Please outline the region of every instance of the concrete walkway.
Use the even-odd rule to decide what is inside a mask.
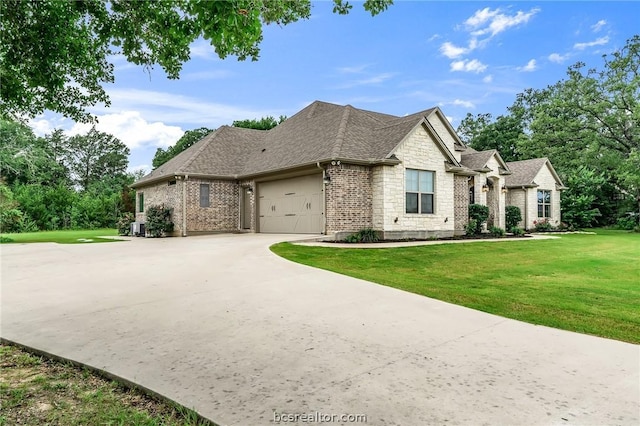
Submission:
[[[315,417],[327,423],[328,415],[365,414],[368,425],[487,424],[533,425],[544,424],[593,424],[638,425],[640,421],[640,346],[525,324],[286,261],[272,254],[267,246],[292,236],[264,235],[221,235],[170,239],[135,239],[127,242],[84,245],[31,244],[2,246],[1,337],[100,368],[170,397],[222,425],[270,425],[283,414],[321,413]],[[335,416],[333,424],[355,424]]]

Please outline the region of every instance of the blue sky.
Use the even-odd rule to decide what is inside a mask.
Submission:
[[[149,168],[156,148],[171,145],[187,130],[202,127],[215,128],[236,120],[266,116],[292,115],[313,101],[320,100],[401,116],[436,106],[440,107],[456,128],[466,113],[491,113],[495,116],[505,113],[517,94],[528,88],[542,88],[564,78],[568,66],[580,60],[596,68],[602,65],[601,56],[622,47],[639,30],[640,2],[518,2],[398,1],[384,13],[372,18],[356,1],[350,15],[344,16],[332,14],[332,2],[314,2],[311,19],[283,27],[265,26],[260,60],[240,62],[231,56],[221,61],[206,42],[199,40],[192,47],[192,60],[185,64],[180,80],[168,80],[159,66],[149,73],[119,57],[114,57],[116,82],[107,86],[112,102],[110,109],[100,105],[91,110],[99,119],[98,129],[115,135],[131,148],[130,169]],[[63,128],[70,134],[88,131],[88,127],[48,113],[30,122],[38,134],[50,133],[54,128]]]

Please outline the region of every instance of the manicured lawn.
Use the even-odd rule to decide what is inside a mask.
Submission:
[[[196,413],[174,404],[154,399],[136,390],[128,389],[113,381],[102,378],[85,369],[78,368],[72,365],[43,358],[12,346],[0,345],[0,426],[19,425],[37,426],[42,425],[93,425],[204,426],[210,423],[199,418]]]
[[[118,241],[113,239],[99,237],[112,236],[117,236],[117,229],[98,229],[94,230],[73,230],[51,231],[46,231],[27,233],[23,233],[1,234],[2,243],[24,243],[53,242],[63,244],[92,243],[101,242],[109,242]],[[12,240],[7,241],[6,239]]]
[[[332,271],[464,306],[523,321],[640,344],[640,234],[609,230],[597,230],[597,235],[579,234],[564,234],[561,238],[550,240],[457,244],[381,249],[349,249],[299,246],[283,243],[272,246],[272,252],[296,262]]]

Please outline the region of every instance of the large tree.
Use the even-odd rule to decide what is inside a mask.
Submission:
[[[519,117],[512,115],[508,115],[500,116],[493,120],[491,114],[479,114],[475,116],[468,114],[458,127],[458,133],[462,135],[462,140],[474,149],[480,151],[495,149],[498,150],[502,158],[506,161],[516,161],[522,158],[517,150],[517,142],[524,130],[522,122]]]
[[[167,149],[157,148],[156,152],[152,161],[152,165],[154,169],[165,163],[203,138],[213,130],[206,127],[202,127],[200,128],[186,131],[182,137],[173,145],[168,147]]]
[[[120,140],[109,134],[97,131],[94,126],[87,134],[71,136],[67,141],[68,153],[66,161],[75,183],[83,190],[87,190],[93,185],[106,179],[114,179],[125,175],[128,163],[129,148]]]
[[[277,119],[271,116],[263,117],[260,119],[252,119],[238,120],[234,121],[232,125],[235,127],[246,128],[260,130],[269,130],[275,127],[285,121],[288,117],[282,115]]]
[[[88,107],[101,103],[110,104],[103,85],[114,81],[113,55],[122,54],[128,61],[149,69],[157,65],[163,68],[169,78],[178,78],[183,64],[190,59],[190,44],[198,38],[203,38],[211,44],[221,59],[233,54],[240,60],[250,58],[257,61],[263,36],[262,27],[266,24],[284,25],[310,17],[311,0],[240,0],[218,1],[183,0],[163,1],[141,0],[86,0],[82,1],[60,0],[3,0],[0,4],[0,39],[0,113],[20,117],[32,117],[46,110],[58,112],[77,121],[91,121],[92,117],[87,111]],[[364,0],[363,7],[374,16],[392,4],[392,0]],[[346,14],[351,7],[345,0],[333,0],[335,13]]]

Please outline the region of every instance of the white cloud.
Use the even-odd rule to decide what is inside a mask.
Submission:
[[[592,31],[595,33],[599,32],[606,24],[607,26],[607,21],[605,20],[599,20],[597,23],[591,26]]]
[[[440,48],[440,52],[445,56],[451,59],[453,59],[463,55],[469,52],[469,49],[462,47],[456,46],[449,42],[444,42]]]
[[[536,70],[537,68],[536,60],[535,59],[531,59],[525,66],[516,68],[520,71],[527,72],[531,72]]]
[[[432,35],[429,39],[426,40],[429,42],[436,40],[442,37],[440,35],[436,33],[437,34]]]
[[[487,69],[487,65],[484,64],[476,59],[471,60],[465,60],[455,61],[450,64],[451,71],[455,71],[472,72],[479,73],[483,72]]]
[[[578,43],[574,44],[574,48],[578,50],[583,50],[589,47],[604,45],[608,43],[609,42],[609,38],[608,36],[604,36],[597,39],[593,41],[589,42]]]
[[[191,44],[190,49],[190,56],[193,58],[209,59],[214,60],[219,58],[213,47],[210,43],[203,39],[199,39]]]
[[[467,19],[464,24],[466,28],[470,31],[473,36],[480,36],[489,34],[492,37],[510,28],[518,26],[526,23],[536,14],[541,10],[538,8],[534,8],[527,12],[519,11],[514,15],[509,15],[504,13],[499,9],[492,10],[488,8],[476,11],[474,15]]]
[[[474,104],[470,101],[463,100],[459,99],[455,99],[454,101],[449,104],[456,106],[461,106],[466,108],[471,109],[475,108],[475,104]]]
[[[247,109],[235,106],[210,102],[188,96],[162,92],[134,89],[112,89],[108,91],[112,105],[108,108],[93,108],[92,112],[99,116],[106,114],[120,113],[130,111],[136,111],[147,120],[163,123],[172,123],[193,124],[195,128],[203,126],[214,128],[225,124],[229,125],[235,120],[271,115],[278,117],[282,111]]]
[[[150,122],[144,119],[138,111],[122,111],[122,112],[97,116],[98,122],[95,126],[97,130],[111,134],[119,139],[131,149],[141,148],[149,146],[156,147],[166,147],[175,143],[185,132],[179,127],[167,125],[160,121]],[[72,135],[87,133],[91,128],[92,124],[80,123],[76,123],[65,133]]]
[[[485,83],[491,83],[493,81],[493,77],[492,75],[488,75],[486,76],[481,80]]]
[[[362,64],[364,65],[351,66],[343,67],[336,68],[338,72],[344,74],[358,74],[364,72],[364,70],[370,65],[366,64]]]
[[[548,56],[548,60],[555,63],[563,63],[567,58],[568,60],[569,55],[562,55],[557,53],[553,53]]]

